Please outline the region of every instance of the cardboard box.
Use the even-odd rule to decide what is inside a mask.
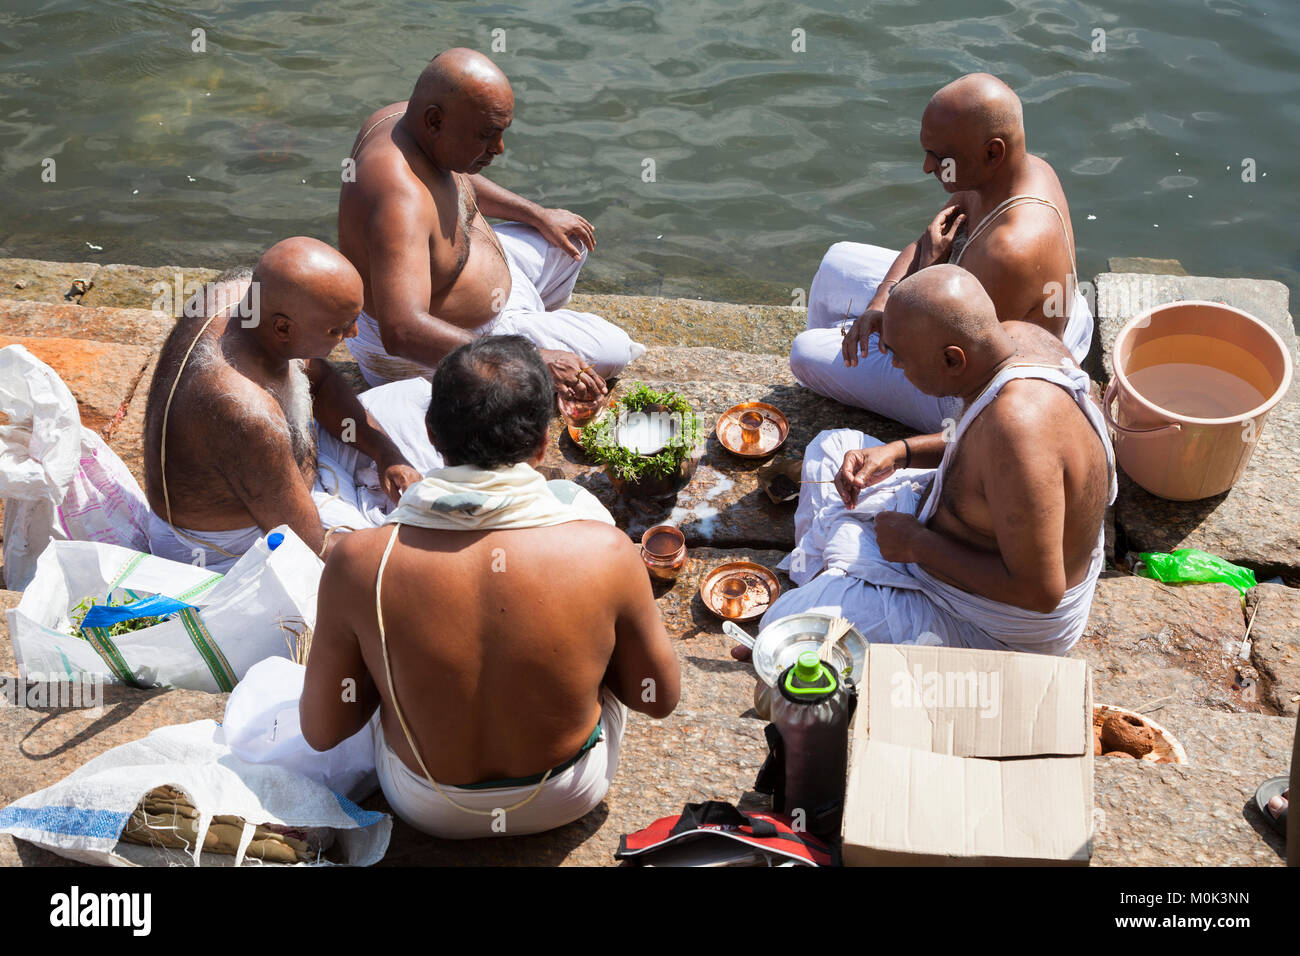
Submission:
[[[1086,661],[1020,653],[874,644],[870,646],[853,723],[843,830],[843,857],[845,865],[1087,865],[1091,851],[1093,752],[1091,681]]]

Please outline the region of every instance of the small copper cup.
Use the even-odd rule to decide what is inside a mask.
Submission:
[[[736,577],[723,581],[719,588],[719,593],[722,599],[722,612],[725,617],[732,618],[741,616],[744,612],[744,598],[748,590],[747,584],[742,578]]]
[[[756,444],[760,439],[764,417],[756,411],[745,411],[739,417],[742,443],[746,445]]]
[[[687,557],[684,535],[676,526],[664,524],[651,527],[645,531],[642,538],[642,559],[652,579],[663,581],[675,581],[685,566]]]

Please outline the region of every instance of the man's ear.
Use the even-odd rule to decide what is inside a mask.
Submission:
[[[426,129],[431,135],[437,135],[441,130],[444,116],[441,107],[435,104],[430,104],[425,108],[424,115],[424,121]]]
[[[944,366],[946,371],[955,374],[959,374],[963,372],[966,367],[967,361],[963,351],[959,346],[949,345],[944,348],[943,355]]]
[[[544,435],[530,462],[534,466],[540,465],[545,456],[549,442],[549,429]]]
[[[1006,155],[1007,149],[1005,141],[1001,137],[996,137],[989,140],[986,144],[985,150],[986,154],[986,161],[990,167],[995,167],[1001,164]]]
[[[283,313],[277,313],[272,316],[271,323],[271,327],[276,339],[281,342],[287,343],[292,339],[294,324],[292,319]]]

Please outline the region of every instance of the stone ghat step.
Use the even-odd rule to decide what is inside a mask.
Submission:
[[[1254,803],[1254,792],[1265,777],[1254,772],[1098,758],[1095,763],[1094,788],[1094,866],[1279,866],[1285,863],[1285,841],[1262,817]],[[1268,777],[1285,773],[1285,768],[1270,771]]]

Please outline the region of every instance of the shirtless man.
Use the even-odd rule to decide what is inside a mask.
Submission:
[[[1027,152],[1020,100],[1010,88],[991,75],[971,73],[944,87],[932,98],[923,115],[920,138],[925,154],[923,170],[935,176],[951,198],[918,239],[899,253],[861,243],[839,242],[827,253],[809,291],[808,330],[797,337],[791,352],[791,368],[799,381],[820,394],[883,414],[920,430],[937,431],[957,414],[957,399],[929,397],[908,383],[879,350],[879,322],[891,291],[902,278],[939,263],[959,264],[980,280],[1002,321],[1017,320],[1036,324],[1063,340],[1077,362],[1083,362],[1091,343],[1093,318],[1087,300],[1078,292],[1071,216],[1058,179],[1048,162]]]
[[[345,381],[323,359],[339,342],[355,334],[355,317],[361,298],[361,279],[352,266],[332,247],[311,238],[295,237],[274,244],[251,271],[228,273],[209,285],[172,330],[161,351],[148,396],[144,429],[146,492],[151,507],[150,542],[152,553],[224,571],[268,530],[285,523],[316,553],[322,553],[326,534],[310,491],[317,478],[317,444],[312,428],[314,417],[329,434],[340,438],[347,427],[349,444],[376,462],[383,490],[395,501],[406,486],[420,477],[362,406]],[[163,479],[163,427],[166,418],[166,483]]]
[[[514,98],[507,78],[486,56],[459,47],[438,55],[419,76],[409,101],[389,104],[367,118],[352,148],[356,178],[341,187],[338,228],[340,248],[365,279],[364,312],[358,317],[359,336],[348,345],[370,385],[418,376],[427,378],[442,357],[479,334],[522,334],[540,348],[558,393],[567,400],[591,400],[605,393],[604,378],[613,376],[645,350],[618,327],[594,315],[559,308],[568,298],[588,250],[595,249],[594,226],[568,210],[543,208],[482,177],[481,172],[504,151],[503,134],[513,120]],[[513,221],[493,229],[484,216]]]
[[[1113,455],[1100,411],[1090,397],[1090,383],[1055,337],[1037,325],[1016,321],[1000,323],[989,296],[974,275],[944,263],[900,281],[885,305],[880,336],[891,362],[924,394],[957,398],[964,410],[950,444],[933,435],[885,444],[848,428],[820,433],[806,452],[791,577],[799,586],[781,597],[767,613],[775,618],[816,608],[842,610],[873,642],[923,642],[1065,654],[1083,632],[1103,555],[1102,516],[1115,491]],[[929,485],[918,500],[912,485],[921,481]]]
[[[448,464],[409,490],[388,526],[346,535],[332,551],[321,582],[317,623],[300,706],[303,737],[317,750],[329,749],[361,730],[380,711],[375,750],[380,782],[390,806],[410,825],[445,838],[516,835],[554,828],[586,814],[602,800],[616,769],[626,706],[659,719],[673,712],[679,696],[679,667],[637,551],[592,495],[570,482],[548,482],[530,466],[542,461],[551,414],[551,381],[536,351],[520,336],[480,338],[445,358],[434,374],[428,417],[429,436]],[[378,581],[386,647],[381,643],[376,606]],[[356,687],[356,696],[340,695],[339,686]]]

